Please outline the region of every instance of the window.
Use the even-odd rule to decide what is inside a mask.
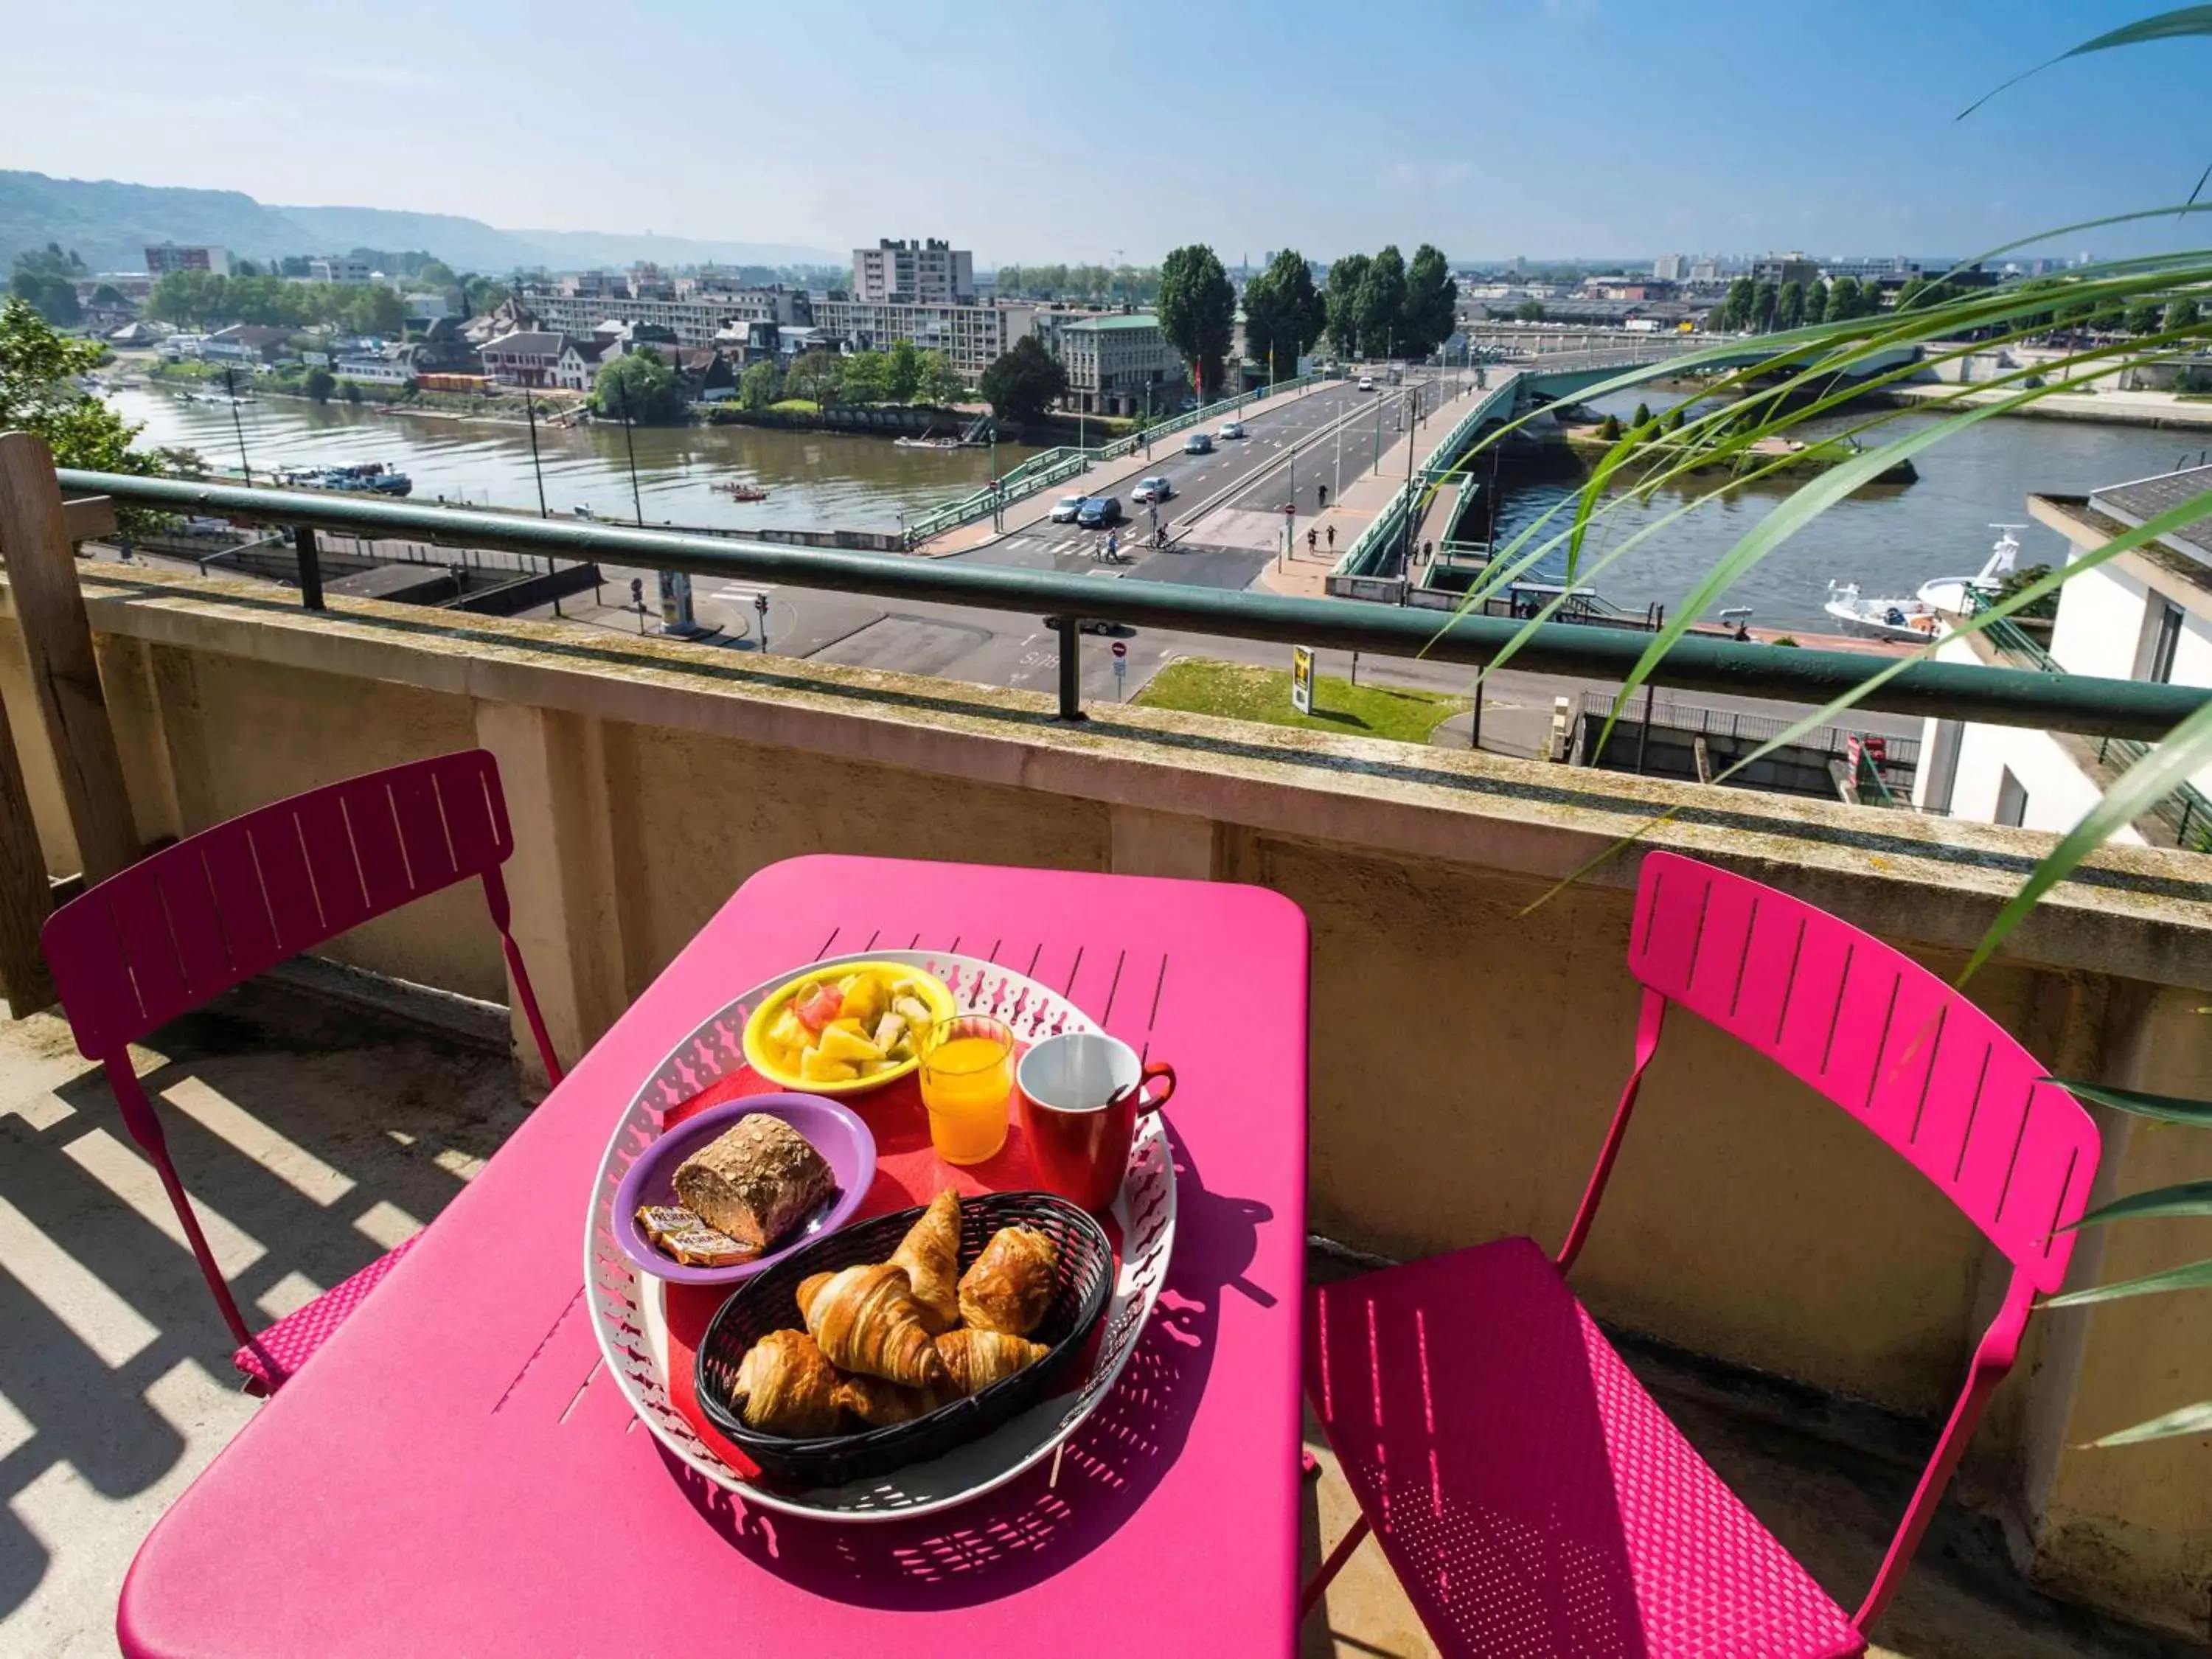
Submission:
[[[2015,827],[2024,826],[2028,800],[2027,792],[2008,767],[2002,769],[1994,819],[1996,824]]]
[[[2160,684],[2170,682],[2183,619],[2182,611],[2165,598],[2153,594],[2146,619],[2139,677]]]

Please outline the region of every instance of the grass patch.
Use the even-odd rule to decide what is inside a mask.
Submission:
[[[1468,698],[1395,687],[1352,684],[1345,678],[1316,674],[1312,715],[1299,714],[1291,704],[1289,670],[1188,659],[1170,664],[1149,682],[1133,701],[1142,705],[1305,729],[1427,744],[1435,727],[1446,719],[1471,707]]]
[[[769,409],[775,413],[791,415],[818,416],[821,405],[814,400],[793,398],[780,400],[769,405]]]

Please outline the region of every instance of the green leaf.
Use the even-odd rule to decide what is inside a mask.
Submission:
[[[2052,1079],[2075,1097],[2144,1117],[2212,1128],[2212,1102],[2148,1093],[2074,1079]]]
[[[2104,1285],[2048,1298],[2041,1305],[2046,1308],[2074,1306],[2172,1291],[2212,1287],[2212,1258],[2132,1279]]]
[[[1997,95],[2035,75],[2069,59],[2122,46],[2178,39],[2197,34],[2212,35],[2212,4],[2181,8],[2139,21],[2094,38],[2011,78],[1968,106],[1955,119],[1962,120]]]
[[[2212,1215],[2212,1179],[2178,1184],[2128,1195],[2085,1214],[2070,1227],[2087,1227],[2123,1219],[2177,1215]]]
[[[2212,1433],[2212,1401],[2206,1401],[2179,1409],[2088,1443],[2094,1448],[2110,1448],[2163,1438]]]

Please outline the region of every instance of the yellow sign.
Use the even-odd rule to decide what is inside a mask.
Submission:
[[[1313,653],[1310,648],[1294,646],[1291,674],[1291,700],[1295,711],[1310,715],[1312,710]]]

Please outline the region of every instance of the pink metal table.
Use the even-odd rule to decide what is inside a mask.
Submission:
[[[1300,1320],[1304,1221],[1307,944],[1304,916],[1279,895],[1234,885],[828,856],[788,860],[749,880],[514,1136],[303,1371],[171,1509],[142,1548],[123,1590],[118,1632],[130,1655],[942,1655],[1290,1654],[1294,1644]],[[989,957],[1064,991],[1107,1030],[1176,1066],[1180,1086],[1167,1115],[1177,1153],[1179,1219],[1174,1264],[1136,1362],[1070,1445],[1054,1484],[1044,1468],[957,1511],[910,1521],[836,1528],[759,1512],[678,1471],[607,1378],[590,1329],[578,1267],[583,1204],[616,1116],[673,1042],[748,986],[830,952],[923,946]]]

